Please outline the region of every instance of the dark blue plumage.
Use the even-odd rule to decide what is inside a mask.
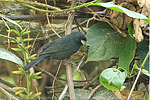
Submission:
[[[49,58],[61,60],[67,58],[68,58],[73,54],[78,51],[78,50],[82,44],[81,41],[82,40],[86,41],[86,38],[84,34],[80,32],[75,32],[61,38],[55,40],[47,44],[41,48],[41,54],[35,59],[26,65],[24,68],[25,71],[36,65],[36,64],[45,58]]]

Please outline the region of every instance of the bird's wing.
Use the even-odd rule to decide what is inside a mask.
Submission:
[[[70,38],[61,38],[56,40],[55,40],[49,43],[42,47],[44,48],[40,49],[42,50],[41,53],[41,54],[52,53],[62,52],[68,50],[73,46],[69,44],[72,44],[69,42],[72,42]]]

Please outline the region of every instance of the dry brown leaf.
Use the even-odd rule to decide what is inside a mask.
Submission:
[[[146,15],[144,16],[149,16],[149,14],[145,6],[144,8],[143,6],[141,14]],[[140,27],[144,28],[148,25],[144,20],[140,20]]]
[[[138,5],[141,7],[143,7],[145,4],[145,0],[137,0]]]
[[[146,7],[147,10],[150,11],[150,0],[137,0],[138,5],[141,7]]]
[[[129,92],[125,90],[121,91],[117,90],[113,92],[116,94],[115,95],[121,100],[126,100],[128,98]],[[143,92],[133,91],[132,95],[131,96],[130,100],[145,100],[145,96]]]
[[[146,7],[149,12],[150,10],[150,0],[145,0],[145,7]]]
[[[122,13],[117,12],[115,11],[111,11],[110,15],[111,23],[116,26],[120,29],[125,30],[128,28],[128,24],[131,22],[132,18]],[[136,10],[133,4],[126,2],[124,2],[119,5],[133,11],[137,11]]]
[[[141,42],[144,38],[142,34],[142,29],[141,31],[140,23],[139,19],[135,19],[134,18],[133,23],[135,34],[135,39],[137,42]]]

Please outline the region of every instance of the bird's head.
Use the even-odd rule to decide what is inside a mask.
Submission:
[[[86,40],[87,42],[87,39],[85,35],[81,32],[77,32],[73,33],[70,34],[72,34],[72,38],[77,42],[83,44],[85,44]],[[84,43],[83,43],[83,42],[84,42]]]

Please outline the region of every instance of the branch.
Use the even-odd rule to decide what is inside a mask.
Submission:
[[[8,100],[20,100],[18,99],[9,93],[4,89],[1,87],[0,88],[0,92],[5,96],[6,96]]]

